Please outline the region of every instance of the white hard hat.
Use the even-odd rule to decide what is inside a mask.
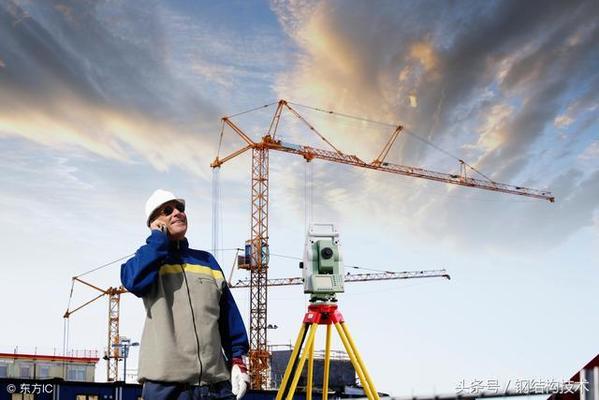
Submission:
[[[148,199],[145,206],[145,212],[148,228],[150,225],[150,218],[155,211],[164,204],[170,201],[176,201],[185,205],[185,200],[178,198],[172,193],[168,191],[161,189],[156,189],[153,193]]]

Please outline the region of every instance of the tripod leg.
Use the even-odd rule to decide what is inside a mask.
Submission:
[[[318,325],[319,324],[315,323],[311,325],[310,330],[307,341],[306,346],[305,346],[296,369],[292,383],[286,398],[288,400],[292,400],[302,371],[310,348],[313,344]]]
[[[348,328],[344,321],[340,324],[350,344],[353,348],[357,360],[361,365],[366,379],[371,391],[377,400],[379,398],[378,393],[375,388],[374,384],[371,377],[368,372],[365,365],[353,340],[350,333]]]
[[[324,371],[322,393],[322,400],[328,400],[329,371],[330,367],[330,361],[331,329],[331,325],[327,323],[326,330],[325,356],[324,365]]]
[[[371,383],[366,377],[365,371],[365,367],[361,361],[356,355],[357,354],[357,350],[353,344],[346,335],[346,331],[343,323],[335,323],[335,326],[339,335],[355,369],[359,377],[364,389],[365,393],[369,400],[379,400],[378,394]]]
[[[307,384],[306,391],[306,400],[312,400],[313,373],[314,357],[314,341],[313,341],[310,346],[308,350],[309,351],[308,358]]]
[[[290,376],[296,364],[298,356],[306,336],[307,329],[307,324],[302,323],[296,342],[291,355],[277,394],[276,400],[281,400],[285,395],[287,384]]]

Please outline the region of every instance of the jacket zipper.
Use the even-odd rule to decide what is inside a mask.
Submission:
[[[201,383],[203,372],[203,364],[201,359],[200,350],[200,346],[199,335],[198,335],[194,309],[192,303],[187,277],[184,269],[183,264],[179,264],[185,283],[188,296],[188,300],[191,312],[194,333],[196,341],[196,348],[197,358],[199,363],[200,369],[200,373],[198,381],[198,384],[201,385]],[[179,242],[177,242],[177,250],[179,250]]]

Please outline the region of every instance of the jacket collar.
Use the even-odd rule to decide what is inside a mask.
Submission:
[[[183,237],[183,239],[176,241],[170,241],[169,244],[169,250],[184,250],[189,248],[189,244],[187,239]]]

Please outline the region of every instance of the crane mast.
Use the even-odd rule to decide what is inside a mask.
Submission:
[[[250,369],[252,376],[252,389],[264,389],[267,381],[268,356],[267,345],[267,305],[268,261],[268,209],[269,161],[268,152],[272,150],[284,152],[301,156],[307,161],[318,159],[369,169],[463,186],[547,200],[551,202],[555,200],[551,192],[495,182],[489,179],[473,178],[467,175],[468,169],[478,172],[460,159],[460,174],[451,174],[385,162],[385,159],[398,136],[404,128],[400,125],[396,127],[377,158],[369,164],[355,155],[346,154],[339,150],[316,129],[285,100],[279,100],[268,131],[259,142],[254,141],[228,117],[222,117],[221,142],[225,125],[229,127],[245,142],[245,146],[222,158],[218,155],[210,165],[214,168],[219,168],[226,162],[252,149],[252,197],[251,248],[250,279]],[[330,150],[283,142],[275,138],[283,109],[286,109],[305,124],[314,133],[330,146]]]
[[[250,364],[258,371],[267,371],[269,354],[267,347],[267,297],[268,263],[268,179],[269,154],[267,149],[256,148],[252,150],[252,206],[251,239],[250,286],[250,331],[255,333],[250,335]],[[266,377],[263,373],[260,377],[260,386]]]

